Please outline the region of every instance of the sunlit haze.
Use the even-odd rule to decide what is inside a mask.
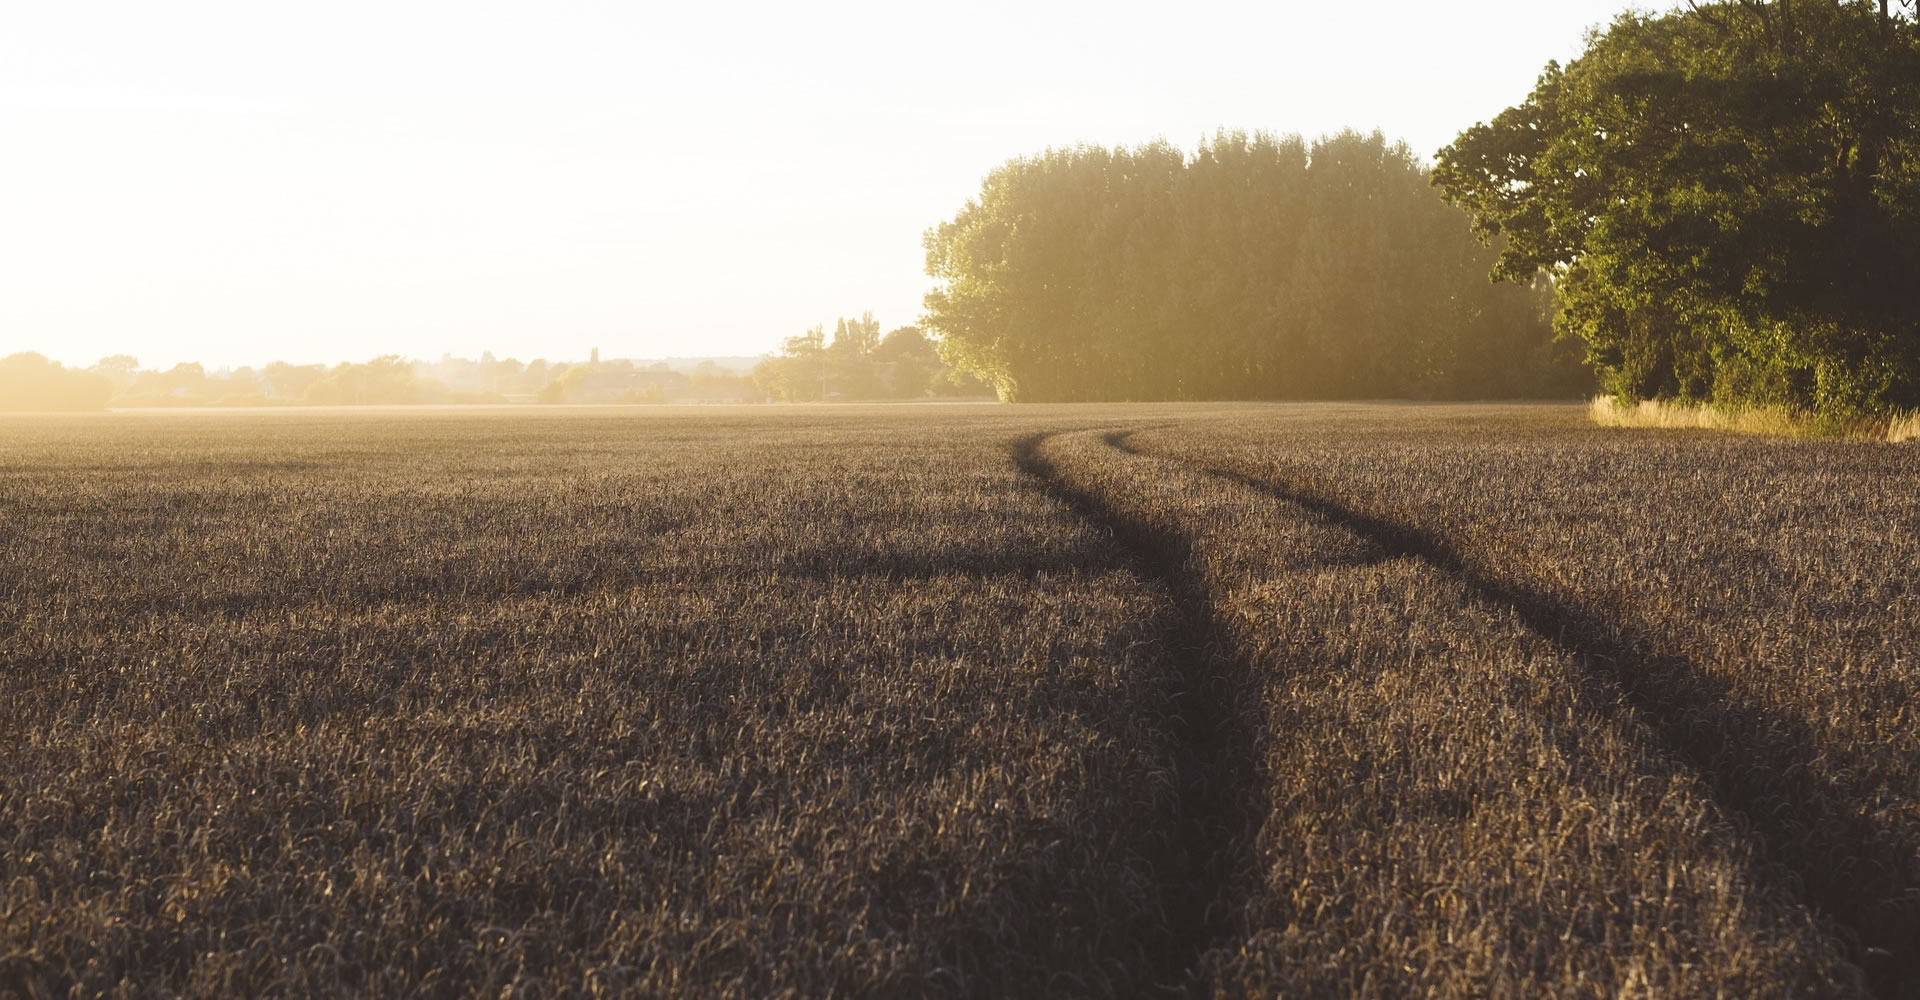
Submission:
[[[378,354],[574,358],[761,354],[809,326],[870,309],[886,329],[916,321],[927,286],[920,237],[974,195],[984,174],[1007,158],[1074,143],[1135,144],[1162,137],[1186,148],[1219,128],[1306,133],[1378,128],[1429,156],[1462,129],[1523,98],[1545,60],[1577,55],[1585,31],[1625,6],[1615,1],[1337,4],[811,4],[360,3],[61,3],[14,5],[0,47],[0,354],[31,349],[72,365],[126,352],[147,366],[359,361]]]

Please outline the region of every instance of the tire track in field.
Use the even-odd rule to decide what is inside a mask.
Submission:
[[[1710,704],[1740,732],[1768,732],[1805,762],[1821,754],[1815,734],[1800,720],[1745,701],[1728,685],[1683,656],[1657,652],[1655,637],[1582,604],[1524,584],[1476,561],[1441,535],[1413,523],[1377,516],[1325,496],[1164,452],[1143,450],[1129,441],[1138,429],[1105,434],[1107,444],[1127,454],[1164,459],[1302,508],[1373,541],[1392,556],[1417,558],[1461,580],[1476,597],[1510,608],[1528,628],[1566,653],[1584,670],[1620,691],[1665,751],[1697,772],[1722,807],[1743,817],[1767,858],[1788,868],[1799,885],[1801,900],[1838,927],[1854,962],[1867,972],[1874,997],[1920,999],[1920,912],[1888,906],[1845,869],[1853,859],[1885,854],[1880,831],[1859,815],[1820,817],[1843,831],[1841,848],[1821,855],[1790,849],[1805,815],[1820,803],[1845,802],[1862,792],[1822,780],[1806,767],[1799,771],[1811,794],[1786,798],[1771,772],[1758,772],[1750,758],[1720,740],[1713,727],[1699,725],[1695,705]]]
[[[1032,434],[1013,443],[1013,462],[1046,492],[1110,536],[1135,574],[1171,595],[1175,612],[1164,639],[1179,673],[1168,696],[1175,712],[1169,721],[1174,737],[1181,821],[1165,856],[1156,861],[1170,935],[1150,961],[1153,981],[1137,992],[1204,995],[1200,974],[1202,956],[1231,936],[1238,895],[1251,877],[1253,840],[1263,813],[1255,729],[1233,706],[1246,703],[1241,689],[1248,667],[1234,658],[1206,589],[1185,569],[1190,547],[1186,539],[1121,515],[1102,498],[1070,483],[1039,450],[1056,432]]]

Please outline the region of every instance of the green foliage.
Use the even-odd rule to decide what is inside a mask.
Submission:
[[[1412,151],[1381,136],[1347,132],[1308,144],[1298,137],[1222,132],[1189,156],[1163,142],[1128,150],[1081,146],[1008,162],[985,179],[979,197],[926,235],[927,271],[940,285],[926,296],[927,321],[947,362],[992,384],[1002,398],[1023,400],[1249,398],[1388,396],[1458,397],[1580,393],[1549,344],[1548,327],[1534,296],[1484,280],[1494,255],[1473,240],[1466,216],[1434,196]]]
[[[1549,64],[1528,101],[1468,130],[1439,155],[1434,183],[1473,216],[1479,233],[1503,240],[1495,276],[1524,279],[1547,269],[1560,285],[1559,330],[1584,341],[1605,389],[1625,400],[1652,398],[1805,409],[1834,422],[1920,403],[1920,307],[1908,289],[1920,266],[1920,140],[1920,38],[1912,21],[1865,4],[1818,0],[1767,3],[1740,1],[1702,4],[1664,15],[1624,14],[1567,67]]]

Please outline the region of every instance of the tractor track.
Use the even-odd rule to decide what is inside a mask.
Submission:
[[[1259,701],[1249,690],[1247,663],[1236,657],[1205,587],[1186,567],[1190,545],[1183,537],[1124,516],[1100,497],[1069,482],[1040,451],[1050,433],[1021,438],[1013,447],[1013,461],[1048,493],[1112,538],[1134,574],[1165,589],[1174,605],[1165,640],[1177,672],[1168,696],[1174,710],[1168,722],[1173,735],[1181,819],[1166,855],[1156,860],[1169,935],[1151,959],[1152,981],[1141,994],[1203,995],[1206,952],[1226,942],[1236,929],[1233,918],[1251,870],[1253,839],[1264,812],[1258,768],[1258,727],[1243,708]]]
[[[1583,671],[1619,691],[1664,751],[1697,773],[1722,809],[1739,814],[1767,860],[1788,870],[1803,903],[1831,923],[1868,979],[1873,995],[1884,1000],[1920,998],[1920,911],[1888,907],[1844,868],[1855,859],[1884,853],[1883,834],[1862,816],[1819,815],[1830,828],[1842,829],[1838,850],[1792,852],[1796,828],[1825,803],[1845,802],[1864,791],[1821,780],[1811,768],[1799,768],[1800,794],[1780,788],[1770,772],[1752,768],[1750,758],[1721,738],[1722,731],[1766,733],[1802,761],[1814,761],[1823,753],[1816,736],[1803,721],[1745,700],[1729,684],[1683,656],[1663,652],[1658,637],[1568,598],[1526,585],[1479,562],[1441,535],[1410,522],[1379,516],[1322,494],[1137,446],[1129,440],[1137,429],[1106,434],[1105,443],[1124,453],[1171,462],[1299,507],[1372,541],[1392,556],[1418,559],[1462,581],[1476,597],[1510,609],[1524,625],[1570,657]],[[1704,705],[1729,722],[1724,727],[1699,724]]]

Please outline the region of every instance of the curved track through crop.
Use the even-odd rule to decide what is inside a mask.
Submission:
[[[1792,721],[1739,702],[1737,694],[1679,657],[1657,657],[1650,639],[1579,604],[1489,571],[1443,537],[1415,525],[1382,519],[1331,498],[1180,456],[1135,447],[1137,427],[1100,433],[1100,441],[1117,456],[1173,462],[1203,476],[1272,501],[1359,538],[1374,551],[1348,564],[1359,567],[1385,560],[1414,560],[1458,582],[1470,599],[1503,609],[1591,679],[1569,701],[1604,729],[1640,733],[1649,754],[1668,761],[1722,811],[1747,818],[1726,829],[1736,855],[1753,857],[1744,874],[1767,898],[1804,899],[1867,977],[1842,993],[1865,986],[1878,996],[1911,996],[1914,957],[1888,936],[1904,930],[1867,919],[1855,900],[1834,891],[1834,874],[1801,863],[1784,870],[1778,863],[1778,824],[1792,820],[1766,808],[1768,790],[1728,775],[1723,754],[1685,724],[1689,705],[1663,702],[1664,690],[1643,678],[1681,676],[1754,726],[1791,727]],[[1239,646],[1211,581],[1195,567],[1194,539],[1137,515],[1055,466],[1042,447],[1059,434],[1037,434],[1016,443],[1016,464],[1119,544],[1136,572],[1175,594],[1180,616],[1168,644],[1184,659],[1183,689],[1173,693],[1184,821],[1173,857],[1161,869],[1171,925],[1184,931],[1158,959],[1163,981],[1178,978],[1193,992],[1222,967],[1219,959],[1260,929],[1235,920],[1256,888],[1255,855],[1269,777],[1259,766],[1263,734],[1242,705],[1259,699],[1258,667]]]
[[[1123,516],[1096,494],[1073,486],[1041,453],[1039,446],[1053,434],[1041,433],[1018,440],[1014,448],[1014,461],[1052,495],[1113,539],[1136,574],[1172,595],[1177,613],[1165,644],[1181,669],[1167,698],[1175,713],[1169,725],[1174,736],[1181,816],[1180,829],[1160,863],[1162,897],[1173,934],[1155,958],[1155,989],[1199,993],[1202,956],[1229,934],[1236,889],[1248,876],[1251,838],[1262,810],[1255,770],[1256,734],[1232,704],[1243,693],[1246,664],[1233,658],[1204,586],[1182,569],[1188,557],[1185,539]]]
[[[1822,753],[1815,735],[1798,719],[1745,699],[1729,684],[1680,655],[1657,651],[1669,647],[1656,636],[1573,599],[1528,585],[1421,524],[1378,516],[1333,495],[1133,443],[1137,430],[1109,432],[1103,440],[1121,452],[1182,463],[1198,472],[1301,508],[1364,537],[1392,556],[1418,559],[1463,582],[1477,597],[1510,608],[1530,629],[1565,652],[1579,667],[1627,697],[1625,707],[1648,721],[1662,748],[1699,774],[1722,808],[1742,817],[1761,854],[1786,869],[1803,902],[1834,924],[1852,960],[1864,970],[1875,997],[1920,998],[1920,912],[1887,909],[1875,897],[1876,886],[1861,886],[1843,870],[1850,860],[1872,853],[1882,834],[1866,816],[1822,816],[1824,822],[1843,831],[1828,854],[1792,851],[1792,826],[1803,822],[1814,803],[1842,801],[1863,791],[1822,782],[1809,770],[1799,780],[1818,785],[1800,797],[1778,786],[1767,772],[1745,766],[1740,749],[1721,744],[1718,731],[1694,724],[1704,702],[1732,722],[1735,731],[1764,732],[1791,748],[1792,755],[1809,762]]]

